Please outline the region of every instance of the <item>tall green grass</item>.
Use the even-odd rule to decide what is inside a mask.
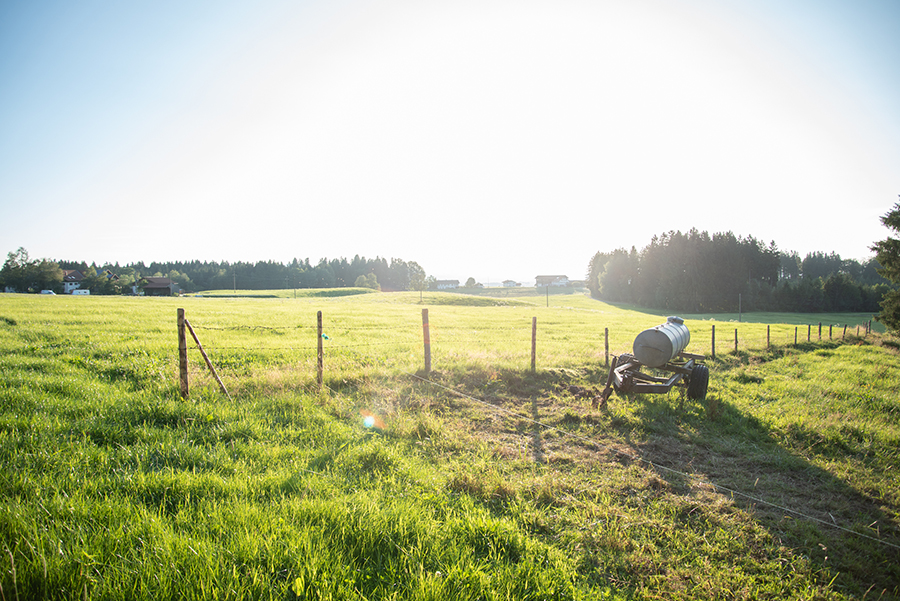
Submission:
[[[665,319],[573,295],[498,299],[426,292],[335,297],[251,299],[0,296],[0,541],[0,583],[3,599],[49,598],[652,599],[799,599],[888,598],[898,595],[898,488],[892,476],[897,459],[897,354],[884,337],[791,344],[784,342],[766,350],[764,323],[738,325],[747,344],[736,353],[718,348],[707,403],[690,402],[679,395],[613,397],[606,411],[591,409],[589,394],[605,382],[604,328],[609,328],[611,353],[627,352],[636,333]],[[191,400],[178,398],[175,313],[182,306],[235,400],[222,396],[192,350]],[[434,371],[427,382],[413,376],[422,369],[422,308],[429,308]],[[326,387],[315,385],[316,312],[324,314]],[[734,323],[694,317],[692,350],[704,353],[704,327]],[[538,317],[538,371],[530,373],[531,317]]]

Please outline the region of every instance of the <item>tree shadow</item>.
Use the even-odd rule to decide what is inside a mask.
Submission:
[[[712,492],[729,497],[735,505],[750,513],[756,522],[784,545],[807,557],[816,568],[835,572],[834,586],[854,595],[891,598],[900,596],[900,534],[896,526],[897,508],[884,507],[885,501],[858,489],[783,445],[768,427],[757,418],[711,394],[703,404],[670,395],[633,395],[625,399],[614,395],[611,400],[629,402],[643,442],[631,443],[637,454],[678,495],[699,498]],[[635,437],[634,423],[617,423],[610,419],[610,426],[629,442]]]
[[[565,444],[582,447],[579,452],[592,455],[613,451],[614,461],[627,465],[640,461],[653,476],[648,485],[661,487],[651,493],[679,495],[707,519],[716,520],[722,505],[733,503],[791,554],[806,558],[815,573],[835,575],[832,585],[839,592],[870,599],[900,597],[900,534],[896,529],[897,507],[882,507],[887,502],[855,487],[787,447],[766,424],[711,392],[705,403],[685,399],[680,390],[664,395],[612,395],[610,410],[590,411],[590,393],[601,389],[608,373],[605,368],[530,372],[514,370],[477,368],[430,374],[443,388],[435,388],[434,405],[427,405],[469,420],[499,445],[515,439],[528,441],[530,455],[535,462],[552,464],[562,438],[544,436],[545,425],[576,431],[583,426],[601,433],[611,444],[582,439]],[[503,425],[509,413],[498,419],[484,419],[491,411],[491,404],[508,412],[512,408],[522,419],[513,425]],[[452,394],[447,389],[457,390],[481,401],[474,413],[470,401]],[[628,405],[627,418],[617,412],[617,404]],[[678,515],[677,520],[697,519]]]

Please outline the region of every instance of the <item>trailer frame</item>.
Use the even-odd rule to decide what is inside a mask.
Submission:
[[[641,368],[646,367],[631,354],[624,354],[613,357],[605,388],[593,402],[593,408],[605,407],[613,391],[621,393],[656,394],[666,394],[674,387],[679,386],[685,388],[689,398],[700,400],[705,399],[708,386],[709,372],[708,367],[700,362],[705,360],[705,356],[682,351],[664,365],[653,369],[671,372],[671,376],[665,377],[655,376],[642,372]]]

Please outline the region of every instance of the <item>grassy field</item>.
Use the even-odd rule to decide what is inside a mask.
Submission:
[[[900,360],[897,341],[879,333],[857,338],[855,327],[871,316],[782,315],[686,316],[692,335],[691,351],[709,354],[713,324],[718,339],[707,401],[690,401],[679,394],[612,397],[606,409],[592,409],[590,399],[606,381],[604,334],[608,328],[611,355],[629,351],[635,335],[665,317],[597,302],[581,294],[505,296],[416,293],[294,296],[250,298],[149,298],[0,295],[0,599],[256,599],[900,599],[900,490],[895,475],[900,455]],[[221,395],[196,350],[190,352],[191,399],[178,396],[176,308],[182,307],[230,392]],[[325,387],[316,383],[317,312],[324,314]],[[422,308],[429,308],[433,372],[423,374]],[[537,371],[530,371],[532,318],[537,318]],[[822,321],[826,333],[807,342],[805,325]],[[842,327],[827,336],[827,324],[851,324],[844,339]],[[805,327],[794,346],[794,327]]]

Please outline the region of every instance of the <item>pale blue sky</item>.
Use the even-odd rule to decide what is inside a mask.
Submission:
[[[895,0],[620,0],[460,0],[452,2],[347,0],[339,2],[0,2],[0,253],[25,246],[32,256],[92,261],[277,260],[365,255],[413,259],[438,278],[526,281],[540,272],[582,277],[593,252],[647,244],[651,236],[670,229],[728,231],[776,242],[783,250],[838,252],[846,258],[868,258],[870,245],[888,234],[878,221],[900,195],[900,3]]]

